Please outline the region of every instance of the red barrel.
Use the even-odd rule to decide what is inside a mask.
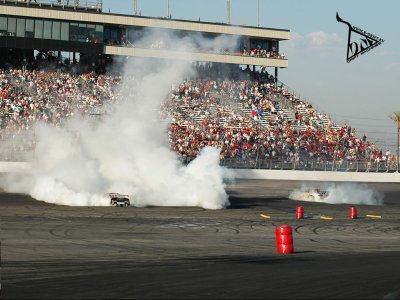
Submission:
[[[280,225],[282,226],[277,226],[275,230],[276,235],[276,239],[277,249],[278,254],[288,254],[293,253],[294,249],[293,244],[292,231],[292,227],[289,225]]]
[[[349,210],[350,214],[350,218],[352,219],[356,219],[357,217],[357,211],[356,207],[350,207],[350,212]]]
[[[296,219],[302,219],[304,215],[304,208],[302,206],[298,206],[297,208],[296,206]]]

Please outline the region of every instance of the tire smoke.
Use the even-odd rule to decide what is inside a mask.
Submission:
[[[319,187],[305,184],[299,189],[291,192],[289,196],[290,199],[295,200],[315,202],[320,202],[332,204],[349,204],[372,205],[382,205],[384,198],[383,194],[370,188],[365,184],[343,183],[338,184],[326,184]],[[317,188],[328,193],[326,197],[320,197],[316,191]]]
[[[122,101],[110,108],[111,113],[105,116],[94,125],[86,119],[77,116],[67,121],[61,129],[48,124],[39,123],[35,126],[36,146],[34,153],[28,154],[26,158],[31,164],[30,172],[23,174],[10,174],[0,185],[8,192],[26,193],[38,200],[62,205],[81,206],[110,206],[109,200],[104,195],[110,192],[114,192],[131,195],[131,205],[143,207],[148,205],[165,206],[198,206],[207,209],[222,209],[230,204],[225,190],[224,177],[230,177],[229,171],[219,165],[219,149],[207,147],[203,148],[198,157],[186,166],[181,163],[177,155],[170,148],[167,137],[167,122],[159,121],[158,112],[161,103],[170,91],[172,85],[183,80],[192,71],[189,62],[182,60],[176,61],[133,58],[125,63],[124,79],[119,90]]]

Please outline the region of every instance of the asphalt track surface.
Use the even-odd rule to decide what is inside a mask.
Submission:
[[[288,200],[288,193],[302,183],[296,182],[249,180],[229,185],[227,189],[231,203],[231,207],[220,210],[206,210],[196,207],[154,207],[136,208],[59,206],[37,201],[25,195],[0,193],[1,231],[1,278],[3,299],[400,299],[400,184],[369,184],[368,187],[385,192],[385,204],[381,206],[357,205],[358,219],[349,219],[349,204],[336,205]],[[283,224],[291,225],[293,230],[294,253],[286,255],[279,255],[276,250],[275,227]],[[295,219],[295,208],[300,205],[304,207],[304,219]],[[331,220],[321,219],[320,216],[330,216]],[[366,218],[367,214],[382,218]]]

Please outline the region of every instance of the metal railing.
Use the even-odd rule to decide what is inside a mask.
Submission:
[[[294,162],[285,158],[279,157],[261,159],[257,158],[226,158],[219,160],[222,166],[234,169],[253,169],[276,170],[292,170],[315,171],[325,171],[348,172],[366,172],[393,173],[397,171],[396,162],[379,161],[362,159],[356,160],[351,160],[335,161],[332,159],[323,159],[319,158],[315,159],[311,158],[301,158],[297,161]],[[195,157],[181,157],[181,161],[185,164],[190,163]]]
[[[0,4],[10,4],[23,5],[43,7],[67,8],[82,9],[86,9],[95,10],[101,12],[102,10],[102,0],[0,0]]]
[[[253,169],[276,170],[293,170],[316,171],[356,172],[366,172],[393,173],[397,171],[397,165],[396,161],[379,160],[373,159],[341,160],[336,160],[332,158],[310,158],[301,156],[297,158],[286,156],[280,156],[265,158],[261,158],[258,156],[241,157],[225,158],[220,159],[220,165],[226,167],[236,169]],[[6,147],[0,147],[0,161],[10,161],[21,162],[26,161],[27,153],[33,153],[35,150],[35,134],[31,131],[24,134],[19,133],[1,136],[0,142],[8,142]],[[187,166],[196,157],[180,156],[180,161]]]
[[[237,169],[248,169],[271,170],[284,170],[321,171],[348,172],[366,172],[389,173],[394,173],[397,171],[396,167],[396,163],[383,161],[378,162],[374,161],[361,160],[351,161],[335,162],[331,160],[304,159],[297,162],[286,161],[279,158],[259,159],[224,158],[220,161],[220,165],[228,168]],[[5,149],[0,149],[0,161],[21,162],[26,161],[26,151],[19,151],[18,147],[10,147]],[[187,157],[179,159],[185,164],[189,163],[195,158],[189,158]]]
[[[299,93],[294,90],[281,81],[277,80],[277,86],[281,88],[287,93],[286,96],[282,94],[276,93],[277,96],[278,94],[278,98],[284,108],[293,108],[295,102],[297,101],[301,101],[305,103],[309,101]],[[328,117],[332,123],[333,127],[337,127],[339,123],[335,120],[334,120],[327,114]],[[322,112],[316,107],[314,108],[319,112]],[[290,96],[292,97],[292,100],[289,100]]]

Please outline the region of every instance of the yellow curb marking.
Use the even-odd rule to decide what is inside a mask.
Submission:
[[[368,215],[367,213],[366,217],[375,218],[383,218],[381,216],[375,215]]]
[[[261,217],[269,219],[270,218],[272,218],[270,216],[262,214],[260,214]]]

